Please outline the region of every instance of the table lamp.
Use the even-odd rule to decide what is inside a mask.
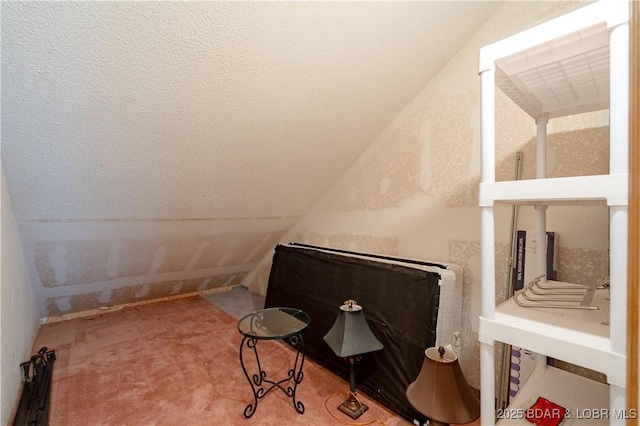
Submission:
[[[430,419],[429,425],[447,425],[451,423],[468,423],[480,417],[480,405],[479,400],[469,386],[460,368],[457,356],[452,350],[440,346],[428,348],[425,352],[425,357],[422,368],[416,380],[407,387],[406,394],[407,398],[412,406],[418,411]]]
[[[331,329],[323,338],[337,356],[347,358],[349,366],[350,390],[347,399],[337,408],[355,420],[367,410],[368,406],[360,402],[356,395],[356,388],[354,363],[361,358],[362,354],[383,349],[383,345],[374,335],[368,325],[361,306],[354,300],[347,300],[339,309],[337,318]]]

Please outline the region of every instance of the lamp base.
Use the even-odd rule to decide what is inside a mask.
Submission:
[[[348,415],[354,420],[361,416],[365,412],[370,408],[365,404],[360,402],[355,396],[353,392],[349,392],[349,396],[338,408],[339,410]]]

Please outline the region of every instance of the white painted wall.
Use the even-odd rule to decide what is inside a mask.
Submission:
[[[0,235],[1,242],[0,287],[0,330],[1,335],[0,358],[0,424],[4,425],[9,423],[13,409],[20,396],[22,385],[22,374],[19,366],[21,362],[29,359],[39,326],[39,315],[33,290],[30,280],[20,238],[14,217],[2,167],[0,169],[2,190],[0,201],[1,212]]]

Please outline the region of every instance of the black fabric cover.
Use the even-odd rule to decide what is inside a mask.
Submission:
[[[418,375],[423,362],[425,349],[435,345],[436,329],[439,301],[439,274],[401,265],[384,263],[371,259],[360,259],[337,251],[328,253],[305,246],[277,245],[275,250],[264,307],[292,307],[301,309],[310,315],[311,323],[304,333],[305,351],[308,357],[348,381],[348,364],[345,359],[337,357],[322,338],[334,324],[340,304],[349,299],[355,299],[361,306],[373,333],[384,344],[384,349],[363,355],[361,360],[355,363],[357,390],[363,392],[408,420],[425,418],[411,407],[405,395],[406,388]]]

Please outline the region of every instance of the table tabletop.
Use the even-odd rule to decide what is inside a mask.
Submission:
[[[264,340],[275,339],[281,339],[301,333],[310,324],[310,318],[307,313],[299,309],[282,307],[259,310],[246,315],[239,320],[238,325],[238,329],[241,334],[247,337]]]

